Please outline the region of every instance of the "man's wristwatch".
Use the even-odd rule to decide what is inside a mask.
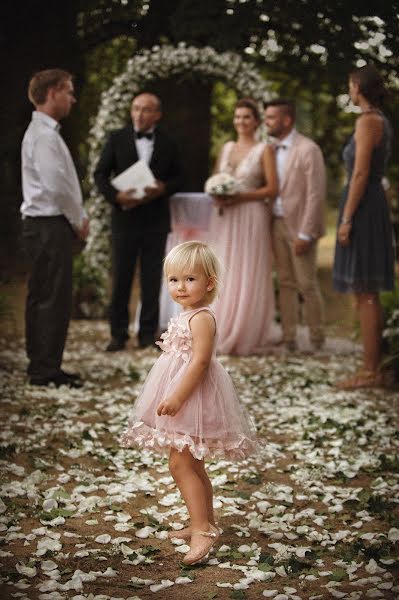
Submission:
[[[342,225],[351,225],[352,223],[352,219],[350,218],[342,217],[341,222]]]

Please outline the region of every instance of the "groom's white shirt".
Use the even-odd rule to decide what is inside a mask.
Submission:
[[[285,169],[288,155],[292,145],[296,132],[295,128],[282,140],[278,140],[276,144],[276,165],[277,169],[278,179],[280,183],[283,181],[285,173]],[[283,203],[280,195],[278,195],[275,200],[273,208],[273,213],[275,216],[282,217],[284,216]]]
[[[32,119],[25,133],[22,144],[22,175],[23,201],[20,209],[23,217],[39,217],[64,215],[74,228],[80,228],[87,215],[83,208],[81,188],[73,161],[68,148],[59,132],[60,126],[58,122],[44,112],[34,111],[32,115]]]
[[[152,157],[154,145],[154,137],[151,140],[144,137],[138,139],[135,135],[135,144],[138,157],[141,160],[143,160],[149,165]],[[154,135],[154,127],[146,131],[146,133],[150,133]]]

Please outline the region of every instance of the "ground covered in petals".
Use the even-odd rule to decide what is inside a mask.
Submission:
[[[398,392],[386,390],[337,392],[332,383],[356,366],[357,354],[334,353],[282,355],[242,358],[222,357],[244,402],[255,419],[264,446],[260,453],[244,463],[217,461],[208,464],[215,491],[215,505],[223,534],[208,560],[195,567],[185,568],[181,562],[186,545],[167,540],[167,530],[183,526],[188,517],[169,474],[165,458],[118,446],[118,438],[126,425],[128,414],[147,373],[158,356],[156,350],[128,351],[111,355],[103,352],[108,330],[104,322],[73,322],[65,356],[65,368],[82,372],[86,386],[78,390],[30,387],[25,384],[26,363],[22,338],[2,343],[0,350],[1,383],[0,496],[0,597],[35,600],[82,599],[181,600],[189,595],[194,600],[260,599],[289,600],[399,598],[399,473]]]

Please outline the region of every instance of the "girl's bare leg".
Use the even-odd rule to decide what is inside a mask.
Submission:
[[[208,531],[209,527],[209,518],[208,514],[209,494],[203,479],[199,474],[196,463],[198,462],[186,448],[181,452],[171,447],[169,459],[169,464],[170,472],[182,496],[188,510],[190,517],[192,529],[204,531]]]
[[[211,482],[205,468],[204,460],[196,460],[196,468],[197,472],[203,483],[206,495],[207,512],[208,516],[208,522],[213,525],[216,526],[214,514],[213,501],[213,490]]]

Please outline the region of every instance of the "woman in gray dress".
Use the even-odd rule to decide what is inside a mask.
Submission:
[[[352,377],[337,384],[340,389],[353,389],[378,386],[382,381],[380,370],[382,330],[382,313],[379,298],[379,291],[394,289],[394,261],[393,236],[388,204],[382,184],[382,180],[391,145],[391,128],[381,109],[386,94],[381,76],[371,64],[352,71],[349,80],[349,94],[354,104],[360,107],[361,113],[356,122],[354,132],[344,149],[343,156],[349,177],[341,200],[333,274],[334,287],[341,292],[352,292],[355,296],[363,347],[363,363],[361,369]]]

